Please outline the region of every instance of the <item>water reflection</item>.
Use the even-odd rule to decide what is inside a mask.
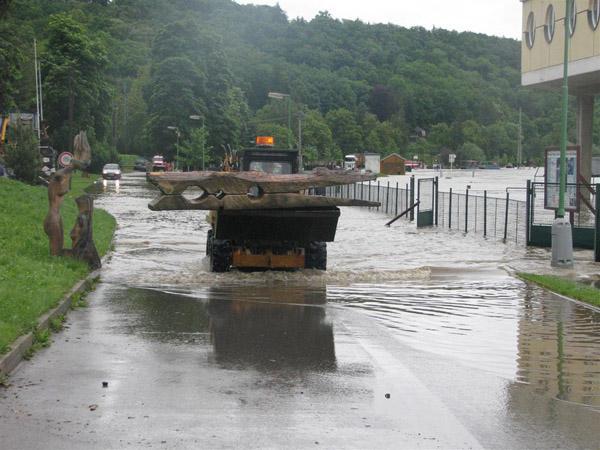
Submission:
[[[257,369],[270,371],[288,368],[318,371],[330,371],[336,368],[333,327],[326,317],[326,288],[301,287],[251,286],[240,285],[211,288],[204,291],[183,293],[164,292],[159,290],[131,288],[117,288],[110,292],[111,308],[120,319],[114,323],[118,331],[137,335],[150,342],[167,343],[171,345],[211,345],[216,363],[229,368],[240,368],[251,366]]]
[[[528,287],[523,302],[523,314],[519,321],[518,346],[518,381],[527,383],[534,388],[535,392],[558,399],[593,406],[600,407],[600,314],[588,309],[545,293],[535,287]]]
[[[278,289],[254,286],[252,290],[252,298],[248,298],[248,289],[244,287],[222,287],[209,290],[208,312],[210,317],[210,330],[214,350],[218,362],[225,365],[242,366],[250,365],[257,368],[271,371],[287,367],[325,371],[334,370],[336,366],[333,331],[333,325],[326,320],[326,293],[325,289],[317,290],[297,288]]]

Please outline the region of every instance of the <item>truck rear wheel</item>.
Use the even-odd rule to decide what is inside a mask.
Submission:
[[[305,249],[305,268],[309,269],[326,270],[327,266],[327,248],[325,242],[311,242]]]
[[[229,271],[232,263],[232,246],[230,241],[226,240],[219,240],[211,237],[210,252],[210,263],[211,271],[214,272],[220,273]]]

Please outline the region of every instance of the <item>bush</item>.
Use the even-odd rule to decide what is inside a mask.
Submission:
[[[118,152],[115,147],[103,142],[95,142],[91,144],[92,152],[92,158],[90,167],[89,171],[93,173],[100,173],[104,165],[110,163],[119,163],[119,156]]]
[[[38,140],[32,128],[18,123],[15,129],[14,137],[15,141],[6,147],[5,160],[8,167],[12,168],[17,179],[30,184],[34,184],[37,182],[41,166]]]

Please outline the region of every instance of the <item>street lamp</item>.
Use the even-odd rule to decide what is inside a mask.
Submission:
[[[551,264],[554,267],[567,268],[573,268],[573,254],[572,231],[570,221],[565,218],[566,163],[567,136],[568,130],[568,103],[569,99],[568,78],[569,48],[569,42],[571,34],[571,23],[572,8],[575,2],[570,0],[566,0],[566,10],[564,22],[564,31],[565,35],[564,44],[563,91],[562,94],[562,112],[560,158],[560,171],[559,202],[557,216],[552,226],[552,259]]]
[[[291,123],[291,98],[290,94],[281,93],[277,92],[269,92],[268,97],[278,100],[282,100],[287,99],[288,119],[288,136],[287,138],[288,142],[288,146],[291,150],[292,146],[291,140],[289,135],[292,134]]]
[[[179,128],[175,126],[167,126],[167,129],[174,131],[176,135],[176,155],[175,170],[178,170],[178,159],[179,145],[179,141],[181,134]]]
[[[204,132],[205,124],[204,119],[199,115],[190,115],[188,119],[196,121],[202,120],[202,128]],[[202,149],[202,171],[206,170],[205,169],[205,144]]]

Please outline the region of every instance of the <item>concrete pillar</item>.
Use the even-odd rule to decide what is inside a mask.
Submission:
[[[588,95],[582,95],[577,97],[577,144],[581,147],[580,162],[580,172],[582,177],[589,183],[591,183],[593,129],[594,96]]]

